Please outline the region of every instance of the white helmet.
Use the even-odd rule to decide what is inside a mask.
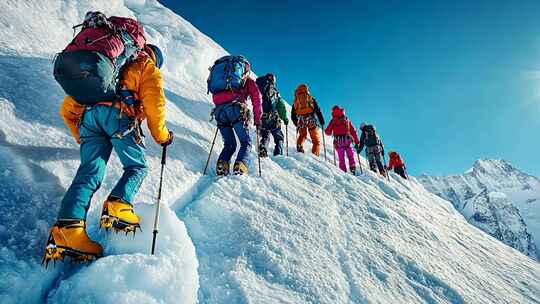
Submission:
[[[363,129],[366,125],[365,121],[364,123],[363,121],[360,125],[360,129]]]

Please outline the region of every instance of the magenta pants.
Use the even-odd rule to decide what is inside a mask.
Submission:
[[[349,161],[349,168],[355,168],[355,160],[353,148],[351,147],[352,141],[353,140],[348,139],[346,140],[335,140],[334,143],[335,150],[337,151],[339,162],[339,167],[342,171],[347,172],[347,168],[346,164],[345,155],[346,154]]]

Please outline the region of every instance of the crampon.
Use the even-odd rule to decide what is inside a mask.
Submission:
[[[58,231],[61,229],[53,227],[46,244],[44,255],[41,263],[46,269],[51,261],[52,261],[55,267],[57,261],[66,262],[66,256],[71,263],[88,263],[93,261],[102,256],[102,250],[100,245],[89,240],[90,242],[90,247],[87,246],[89,250],[94,252],[85,252],[73,248],[70,241],[66,241],[65,235]],[[60,238],[55,241],[55,235]]]
[[[106,214],[102,214],[100,221],[100,228],[104,228],[106,230],[113,229],[114,233],[125,232],[127,236],[127,234],[132,232],[135,237],[137,227],[141,232],[142,230],[139,223],[134,224],[123,221],[121,219]]]
[[[104,204],[100,221],[100,228],[103,228],[107,230],[112,229],[117,233],[121,232],[125,232],[126,234],[131,233],[135,236],[137,228],[142,231],[139,222],[139,217],[135,214],[131,205],[120,200],[116,199],[108,199]]]

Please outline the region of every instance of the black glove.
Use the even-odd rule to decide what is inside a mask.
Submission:
[[[358,155],[359,154],[361,153],[361,148],[360,150],[359,144],[355,143],[354,147]]]
[[[165,147],[172,144],[174,137],[174,133],[171,131],[169,131],[169,133],[168,140],[160,145],[163,147]]]

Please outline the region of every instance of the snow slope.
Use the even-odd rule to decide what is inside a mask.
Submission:
[[[452,202],[457,210],[461,211],[468,220],[474,225],[500,240],[533,258],[540,258],[540,199],[540,180],[520,171],[507,162],[502,160],[483,159],[476,162],[471,169],[464,174],[438,177],[420,176],[419,179],[428,190]]]
[[[344,174],[333,166],[311,156],[292,153],[290,158],[278,157],[262,161],[264,177],[248,176],[219,179],[200,175],[215,128],[208,120],[211,106],[205,87],[207,69],[215,59],[226,52],[180,17],[153,0],[33,1],[0,1],[0,129],[0,274],[0,303],[190,303],[448,303],[540,303],[540,265],[471,226],[449,203],[429,193],[417,181],[406,182],[396,178],[390,183],[369,174],[359,177]],[[163,47],[166,55],[165,70],[168,121],[177,138],[171,149],[165,175],[162,216],[156,257],[149,255],[154,202],[158,181],[160,148],[148,140],[148,162],[151,170],[137,198],[136,211],[142,216],[143,232],[133,237],[100,232],[96,228],[101,204],[122,170],[116,157],[112,157],[102,188],[95,196],[88,217],[90,235],[103,244],[107,256],[89,265],[58,264],[54,269],[44,270],[39,265],[48,227],[54,222],[60,200],[78,165],[78,149],[57,114],[63,93],[51,77],[51,58],[72,36],[71,26],[78,23],[86,11],[94,9],[107,13],[135,16],[143,23],[151,41]],[[219,139],[211,162],[222,145]]]
[[[295,154],[289,158],[279,157],[263,162],[264,177],[236,177],[224,179],[203,178],[197,192],[193,194],[188,203],[180,201],[173,206],[184,220],[197,247],[201,277],[200,299],[204,303],[536,303],[540,301],[540,265],[471,226],[449,203],[431,194],[415,181],[405,181],[394,175],[391,183],[370,174],[360,177],[344,174],[332,165],[309,156]]]

